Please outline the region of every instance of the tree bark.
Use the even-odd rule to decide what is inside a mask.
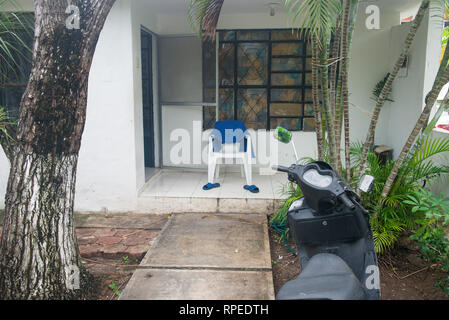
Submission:
[[[380,112],[391,90],[392,85],[398,74],[409,52],[418,30],[429,7],[429,0],[423,0],[413,23],[405,41],[405,44],[401,54],[394,66],[393,70],[390,74],[384,87],[378,99],[373,113],[366,140],[363,147],[362,158],[359,169],[356,175],[363,175],[366,169],[366,163],[370,147],[374,140],[375,132]]]
[[[0,246],[0,299],[70,299],[82,297],[85,275],[81,262],[73,221],[73,213],[77,162],[86,116],[88,78],[96,45],[107,16],[115,0],[70,1],[79,10],[80,28],[68,28],[66,21],[69,16],[66,12],[68,2],[64,0],[35,0],[35,32],[32,73],[20,105],[19,120],[12,155],[11,168],[7,189],[4,226]]]

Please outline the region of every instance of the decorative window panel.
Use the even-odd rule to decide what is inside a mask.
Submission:
[[[302,130],[309,131],[314,131],[315,122],[312,101],[312,88],[311,61],[312,49],[310,43],[302,40],[300,34],[289,29],[277,30],[229,30],[219,31],[218,74],[219,101],[217,110],[215,115],[212,107],[204,107],[204,120],[205,126],[212,126],[214,115],[219,120],[243,120],[248,128],[259,129],[271,129],[281,126],[294,131]],[[205,81],[204,97],[212,97],[215,91],[209,87],[213,82]],[[202,71],[208,76],[214,72]],[[212,68],[211,64],[207,63],[207,68]],[[204,55],[206,60],[210,55]],[[207,50],[213,50],[212,46]]]
[[[216,101],[216,41],[207,41],[203,43],[203,101],[209,103],[215,103]]]
[[[303,120],[304,122],[303,127],[303,131],[310,132],[314,132],[315,130],[315,126],[316,126],[315,122],[315,118],[304,118]]]
[[[257,85],[262,86],[268,84],[268,68],[267,70],[268,62],[268,45],[261,43],[243,43],[238,46],[237,60],[238,58],[238,84],[241,86]]]
[[[287,43],[283,42],[281,43],[273,43],[272,48],[272,55],[275,56],[302,56],[304,53],[304,46],[302,42],[291,42]]]
[[[299,72],[303,70],[303,59],[299,58],[273,58],[272,61],[272,71],[275,72],[286,72],[297,71]]]
[[[266,128],[267,116],[267,108],[268,104],[266,99],[267,93],[267,89],[239,89],[239,93],[237,99],[237,116],[239,120],[243,121],[248,129],[262,129]]]
[[[219,54],[219,80],[221,86],[228,85],[234,85],[234,64],[235,66],[234,44],[224,43],[220,45]]]
[[[220,41],[232,41],[236,40],[235,33],[237,32],[233,31],[220,31]]]
[[[314,117],[314,111],[313,104],[305,104],[304,107],[304,116],[309,117]]]
[[[265,40],[265,41],[269,40],[269,31],[239,31],[238,33],[237,31],[239,41],[260,41]]]
[[[271,121],[271,129],[276,129],[276,127],[280,126],[288,130],[293,131],[303,131],[302,118],[272,118]]]
[[[301,90],[293,89],[272,89],[271,92],[271,102],[293,102],[297,103],[302,101],[302,92]]]
[[[302,104],[284,103],[277,103],[273,104],[273,102],[270,106],[270,114],[271,116],[280,117],[286,116],[293,117],[302,117],[303,115],[302,108],[303,110]]]
[[[234,91],[235,90],[231,89],[224,88],[219,90],[219,101],[218,116],[218,120],[222,121],[223,120],[233,120],[234,118]]]
[[[206,130],[214,127],[216,122],[216,107],[214,106],[204,106],[203,109],[203,129]]]
[[[271,40],[277,41],[292,40],[300,40],[300,35],[297,31],[289,29],[290,30],[273,30],[271,33]]]
[[[271,82],[272,86],[301,86],[302,84],[303,76],[302,74],[288,73],[283,74],[279,73],[275,74],[272,74]]]

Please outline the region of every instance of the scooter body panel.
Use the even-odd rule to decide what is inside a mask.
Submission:
[[[288,225],[291,235],[295,240],[297,247],[299,260],[302,272],[315,268],[317,266],[309,266],[310,261],[316,256],[323,254],[334,255],[342,259],[357,279],[364,293],[362,298],[356,285],[351,284],[350,288],[355,292],[341,292],[341,295],[336,295],[324,290],[322,300],[331,297],[348,297],[348,299],[357,299],[378,300],[380,296],[377,262],[371,231],[369,226],[368,217],[364,209],[358,205],[353,211],[341,206],[331,214],[324,216],[316,215],[313,210],[308,207],[307,203],[303,200],[302,205],[288,212]],[[312,296],[302,295],[303,299],[320,299],[315,291]],[[294,284],[290,284],[280,292],[279,298],[288,296],[285,291]],[[320,270],[316,270],[317,278],[322,278],[323,274]],[[305,280],[300,276],[295,280],[297,284]],[[309,271],[309,278],[314,273]]]

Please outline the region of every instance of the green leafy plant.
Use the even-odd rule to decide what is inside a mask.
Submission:
[[[111,282],[113,283],[109,284],[109,288],[114,292],[115,296],[119,297],[121,295],[121,291],[118,288],[116,283],[115,282]]]
[[[277,231],[280,235],[279,241],[283,241],[287,249],[292,253],[296,255],[296,252],[289,247],[287,243],[288,232],[289,230],[287,226],[287,213],[291,205],[297,200],[303,197],[302,193],[299,187],[290,182],[289,183],[282,185],[282,189],[280,191],[281,194],[289,196],[283,203],[270,220],[270,224],[273,229]]]
[[[128,256],[123,256],[122,258],[123,262],[127,265],[129,265],[130,261]]]
[[[385,86],[387,82],[389,77],[390,77],[390,73],[388,73],[385,77],[385,78],[378,82],[373,90],[372,94],[373,96],[372,100],[376,101],[378,100],[381,94],[383,89]],[[392,87],[389,88],[388,96],[385,101],[393,102],[395,101],[390,98],[389,97],[392,91]]]
[[[445,229],[449,224],[449,197],[444,197],[444,194],[437,195],[422,188],[407,197],[409,198],[403,202],[408,204],[412,207],[412,211],[421,215],[417,221],[419,225],[414,231],[411,239],[417,241],[421,252],[421,257],[430,265],[436,265],[443,271],[449,274],[449,239]],[[444,290],[449,298],[449,276],[440,280],[434,285]]]
[[[13,140],[13,139],[9,134],[7,130],[7,127],[16,125],[16,121],[13,120],[8,114],[5,108],[4,107],[0,107],[0,130],[1,132],[7,140]],[[1,139],[1,135],[0,137]]]
[[[442,154],[449,152],[449,138],[439,139],[433,139],[427,138],[417,144],[414,154],[408,157],[401,167],[397,178],[389,195],[384,198],[380,196],[390,173],[395,164],[394,160],[381,165],[379,158],[372,152],[369,153],[367,159],[367,168],[366,173],[375,177],[375,181],[373,189],[370,193],[361,195],[362,204],[372,213],[371,223],[375,245],[377,252],[381,253],[393,247],[402,234],[407,230],[411,230],[416,227],[420,217],[420,213],[412,210],[412,206],[409,201],[409,196],[415,193],[423,184],[430,184],[449,175],[449,166],[436,164],[432,159]],[[362,147],[361,143],[354,143],[351,148],[352,159],[354,168],[358,167],[362,158]]]
[[[275,265],[281,262],[280,261],[279,259],[275,260],[272,260],[272,264]]]
[[[5,9],[7,5],[15,11],[21,11],[19,4],[14,0],[0,0],[0,82],[0,86],[10,77],[16,75],[21,59],[28,59],[31,52],[31,47],[27,43],[26,39],[33,37],[33,26],[34,22],[29,14],[12,12]]]

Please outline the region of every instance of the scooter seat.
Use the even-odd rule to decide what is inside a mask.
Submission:
[[[350,268],[339,256],[333,254],[323,253],[312,257],[304,269],[297,278],[288,282],[281,288],[276,297],[277,300],[361,300],[365,299],[365,294],[362,285]]]

